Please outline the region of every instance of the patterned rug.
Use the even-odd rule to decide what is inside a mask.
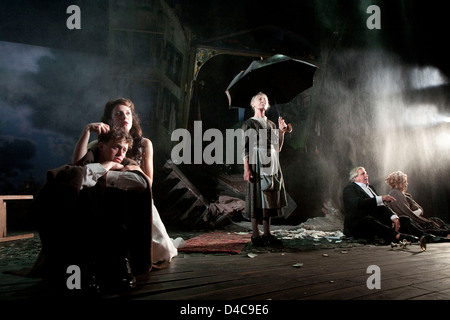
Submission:
[[[186,240],[186,246],[177,249],[181,252],[213,253],[231,253],[236,254],[240,253],[245,246],[251,241],[251,234],[249,233],[241,234],[243,233],[211,232],[210,233],[206,233],[196,237]]]

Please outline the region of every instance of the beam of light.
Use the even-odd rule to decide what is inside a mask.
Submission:
[[[426,128],[440,125],[444,123],[450,123],[450,116],[438,113],[438,108],[434,105],[419,105],[421,106],[409,107],[405,108],[405,111],[402,118],[400,125],[406,128],[416,129],[421,128]]]
[[[411,85],[412,89],[423,89],[427,88],[441,85],[446,84],[448,80],[442,74],[439,69],[432,67],[417,68],[419,67],[412,69],[410,77]]]
[[[450,149],[450,133],[448,132],[439,132],[438,134],[437,132],[435,139],[435,143],[438,149],[442,151],[449,151]]]

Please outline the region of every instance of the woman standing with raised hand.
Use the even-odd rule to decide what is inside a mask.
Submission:
[[[245,133],[243,144],[244,176],[244,180],[248,182],[246,194],[246,206],[245,215],[251,220],[252,226],[252,235],[251,239],[254,246],[260,247],[274,245],[282,245],[282,241],[273,236],[270,231],[271,217],[280,216],[282,213],[282,207],[287,206],[287,200],[283,176],[279,162],[279,157],[278,153],[281,151],[284,139],[284,130],[287,126],[285,122],[281,117],[278,119],[279,125],[279,129],[277,129],[275,124],[266,117],[266,112],[270,106],[267,95],[261,92],[252,97],[250,104],[254,112],[254,116],[246,120],[241,127]],[[263,236],[260,235],[259,227],[259,220],[263,221]]]

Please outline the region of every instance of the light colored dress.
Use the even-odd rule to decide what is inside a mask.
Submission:
[[[160,217],[159,213],[152,200],[152,215],[153,219],[152,236],[152,261],[154,266],[160,264],[167,262],[168,264],[178,254],[178,250],[173,241],[169,236],[166,230],[165,226]]]

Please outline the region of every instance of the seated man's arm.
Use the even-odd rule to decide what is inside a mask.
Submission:
[[[84,166],[84,173],[82,177],[81,188],[87,188],[92,187],[96,185],[99,179],[107,173],[107,170],[99,163],[92,163]]]
[[[123,165],[110,161],[102,163],[92,163],[85,166],[85,170],[82,181],[82,188],[87,188],[95,186],[100,178],[106,175],[106,186],[116,188],[123,190],[144,191],[147,187],[147,181],[145,177],[134,171],[117,171],[124,169]]]
[[[143,176],[136,172],[132,171],[108,171],[106,178],[106,187],[112,187],[128,191],[144,191],[147,187],[147,180]]]

